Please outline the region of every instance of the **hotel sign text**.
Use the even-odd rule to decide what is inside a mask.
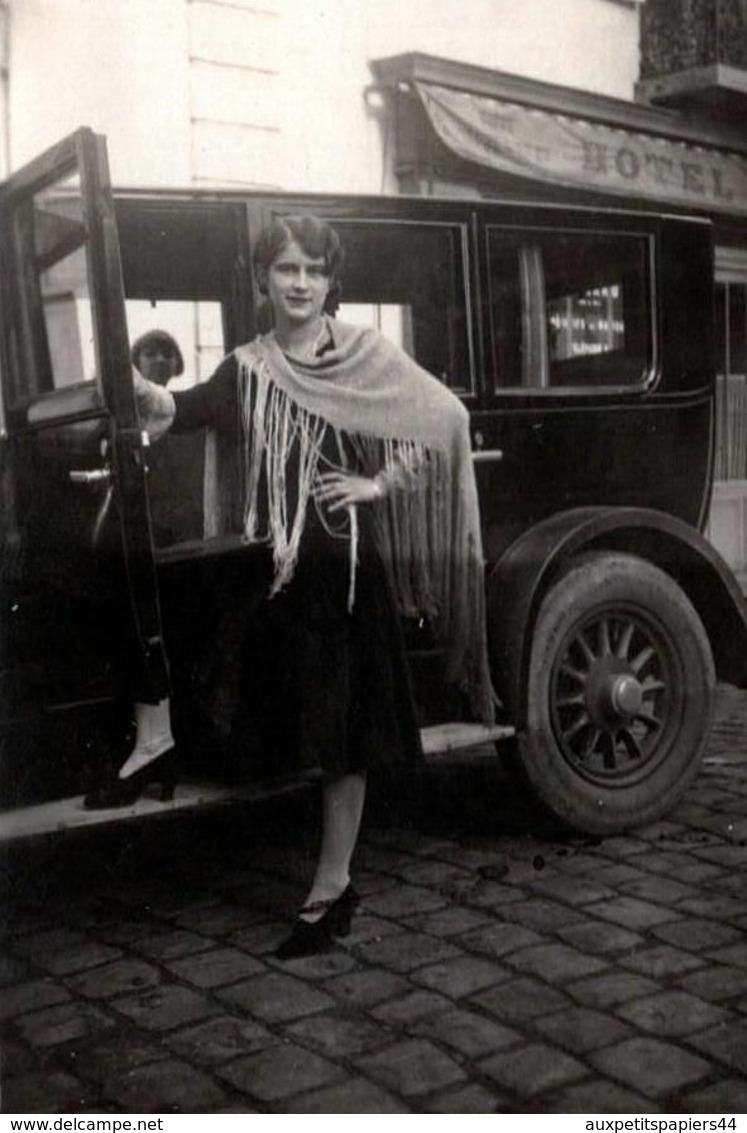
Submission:
[[[460,157],[504,173],[571,186],[650,198],[700,209],[747,213],[747,161],[735,154],[627,131],[429,83],[419,82],[415,85],[432,125],[445,145]]]

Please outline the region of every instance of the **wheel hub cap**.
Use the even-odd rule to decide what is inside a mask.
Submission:
[[[625,674],[612,679],[610,693],[610,702],[615,713],[624,718],[632,718],[640,713],[643,705],[643,693],[641,685],[637,679],[631,675]]]

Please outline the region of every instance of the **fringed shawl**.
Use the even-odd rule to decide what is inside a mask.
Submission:
[[[389,573],[400,612],[427,616],[446,651],[446,677],[464,690],[478,719],[493,721],[494,699],[488,668],[485,623],[483,562],[477,494],[472,464],[467,410],[451,392],[377,331],[351,327],[336,321],[330,323],[334,347],[310,362],[289,361],[271,333],[237,349],[244,438],[243,528],[247,540],[271,542],[275,569],[274,593],[292,578],[309,507],[316,506],[313,495],[320,474],[319,457],[325,431],[331,428],[337,436],[341,468],[352,450],[358,471],[371,477],[383,469],[406,484],[374,505],[378,545]],[[206,538],[225,532],[229,513],[215,448],[208,439],[205,488]],[[298,444],[298,478],[289,492],[285,477],[292,445]],[[354,507],[350,513],[351,572],[354,578],[357,520]],[[260,484],[266,485],[267,530],[260,530]]]

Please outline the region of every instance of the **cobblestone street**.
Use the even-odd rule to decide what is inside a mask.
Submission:
[[[7,854],[2,978],[3,1112],[434,1113],[544,1112],[733,1113],[747,1112],[747,695],[722,687],[710,750],[697,780],[669,819],[622,837],[597,840],[559,836],[493,765],[428,771],[420,805],[370,808],[354,874],[364,899],[350,936],[332,953],[282,964],[271,955],[297,907],[314,857],[316,794],[47,839]]]

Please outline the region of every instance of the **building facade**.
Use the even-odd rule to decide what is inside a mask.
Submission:
[[[371,92],[371,60],[416,51],[624,99],[632,98],[638,74],[638,4],[625,0],[469,0],[461,15],[445,0],[219,0],[6,0],[10,27],[9,66],[10,161],[13,168],[81,123],[107,135],[115,184],[271,185],[286,188],[366,192],[394,189],[380,105]]]
[[[747,568],[747,128],[747,2],[739,0],[471,0],[459,11],[447,0],[98,0],[7,0],[0,4],[0,161],[11,170],[82,123],[108,137],[113,181],[122,186],[271,187],[293,190],[496,197],[532,194],[572,203],[597,202],[699,212],[713,219],[716,237],[718,371],[717,476],[709,534],[736,569]],[[191,377],[205,374],[222,347],[214,311],[133,309],[129,311],[131,338],[157,319],[195,347]]]

